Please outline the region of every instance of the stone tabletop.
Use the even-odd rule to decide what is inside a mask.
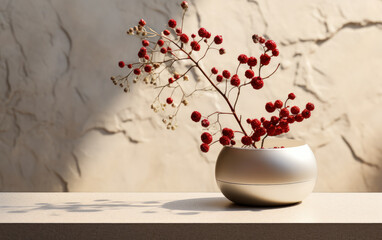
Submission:
[[[289,206],[268,208],[239,206],[231,203],[220,193],[0,193],[0,223],[130,223],[382,223],[382,193],[313,193],[301,203]]]

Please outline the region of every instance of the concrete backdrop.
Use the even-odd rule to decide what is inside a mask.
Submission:
[[[194,97],[189,107],[182,109],[179,119],[179,127],[175,132],[165,130],[160,117],[149,109],[154,94],[144,85],[134,85],[127,95],[109,81],[111,75],[121,73],[116,64],[119,60],[135,59],[140,41],[124,33],[141,18],[157,29],[162,30],[170,17],[180,20],[179,1],[149,0],[78,0],[60,1],[36,0],[32,1],[0,0],[0,191],[217,191],[214,179],[214,164],[220,147],[215,145],[207,155],[199,152],[199,136],[202,130],[189,120],[189,113],[195,109],[206,111],[225,108],[216,94],[209,93],[204,97]],[[186,16],[186,33],[196,32],[201,25],[215,34],[223,34],[226,56],[212,55],[205,63],[206,69],[213,65],[234,70],[239,53],[259,54],[258,48],[251,41],[252,34],[257,33],[271,37],[279,44],[281,68],[261,92],[244,95],[240,110],[256,118],[264,113],[263,106],[268,101],[283,98],[292,90],[298,96],[296,103],[301,105],[308,101],[314,102],[317,109],[309,120],[294,127],[288,137],[303,139],[312,147],[318,161],[319,175],[315,191],[382,191],[381,105],[382,101],[382,1],[372,0],[337,1],[321,0],[309,1],[193,0]],[[267,71],[273,71],[274,63]]]

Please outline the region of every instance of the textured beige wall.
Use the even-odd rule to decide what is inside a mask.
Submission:
[[[182,110],[179,127],[176,132],[164,130],[160,116],[154,115],[150,108],[153,93],[143,85],[134,85],[130,94],[125,94],[108,80],[111,74],[120,73],[115,63],[121,59],[135,58],[139,41],[125,35],[125,31],[142,17],[156,28],[163,28],[170,16],[179,17],[178,1],[82,0],[58,1],[38,0],[30,1],[0,0],[0,191],[217,191],[214,179],[214,163],[220,147],[214,147],[208,155],[198,151],[200,130],[188,118],[190,112],[206,100],[211,104],[200,110],[222,109],[224,103],[214,94],[194,98],[189,107]],[[250,104],[243,100],[241,110],[249,114],[264,114],[263,103],[283,97],[292,90],[298,95],[297,103],[315,102],[317,108],[311,119],[293,128],[289,136],[306,140],[315,152],[319,167],[319,176],[315,191],[382,191],[381,105],[382,101],[382,2],[377,0],[341,1],[317,1],[194,0],[186,17],[187,32],[195,32],[201,25],[224,38],[224,46],[228,52],[224,57],[212,56],[204,65],[209,68],[213,62],[219,67],[234,69],[237,55],[241,53],[259,54],[251,39],[253,33],[264,34],[279,42],[281,69],[260,93],[243,95]]]

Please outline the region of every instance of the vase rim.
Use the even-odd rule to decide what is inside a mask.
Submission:
[[[279,148],[272,148],[274,147],[268,148],[252,148],[254,147],[248,148],[232,146],[224,146],[225,148],[238,149],[254,151],[260,151],[268,150],[266,151],[274,150],[279,151],[288,149],[301,147],[308,146],[308,144],[301,140],[284,138],[272,138],[268,139],[265,139],[271,142],[277,142],[292,143],[291,146],[286,146],[283,148],[280,147],[284,145],[280,145]],[[290,145],[288,144],[283,144],[286,145]]]

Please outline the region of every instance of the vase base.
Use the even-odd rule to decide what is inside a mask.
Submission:
[[[315,179],[310,180],[296,183],[276,184],[246,184],[234,183],[217,180],[217,183],[220,189],[224,196],[234,203],[242,205],[257,206],[274,206],[289,205],[299,203],[311,193],[314,187],[315,183]]]

